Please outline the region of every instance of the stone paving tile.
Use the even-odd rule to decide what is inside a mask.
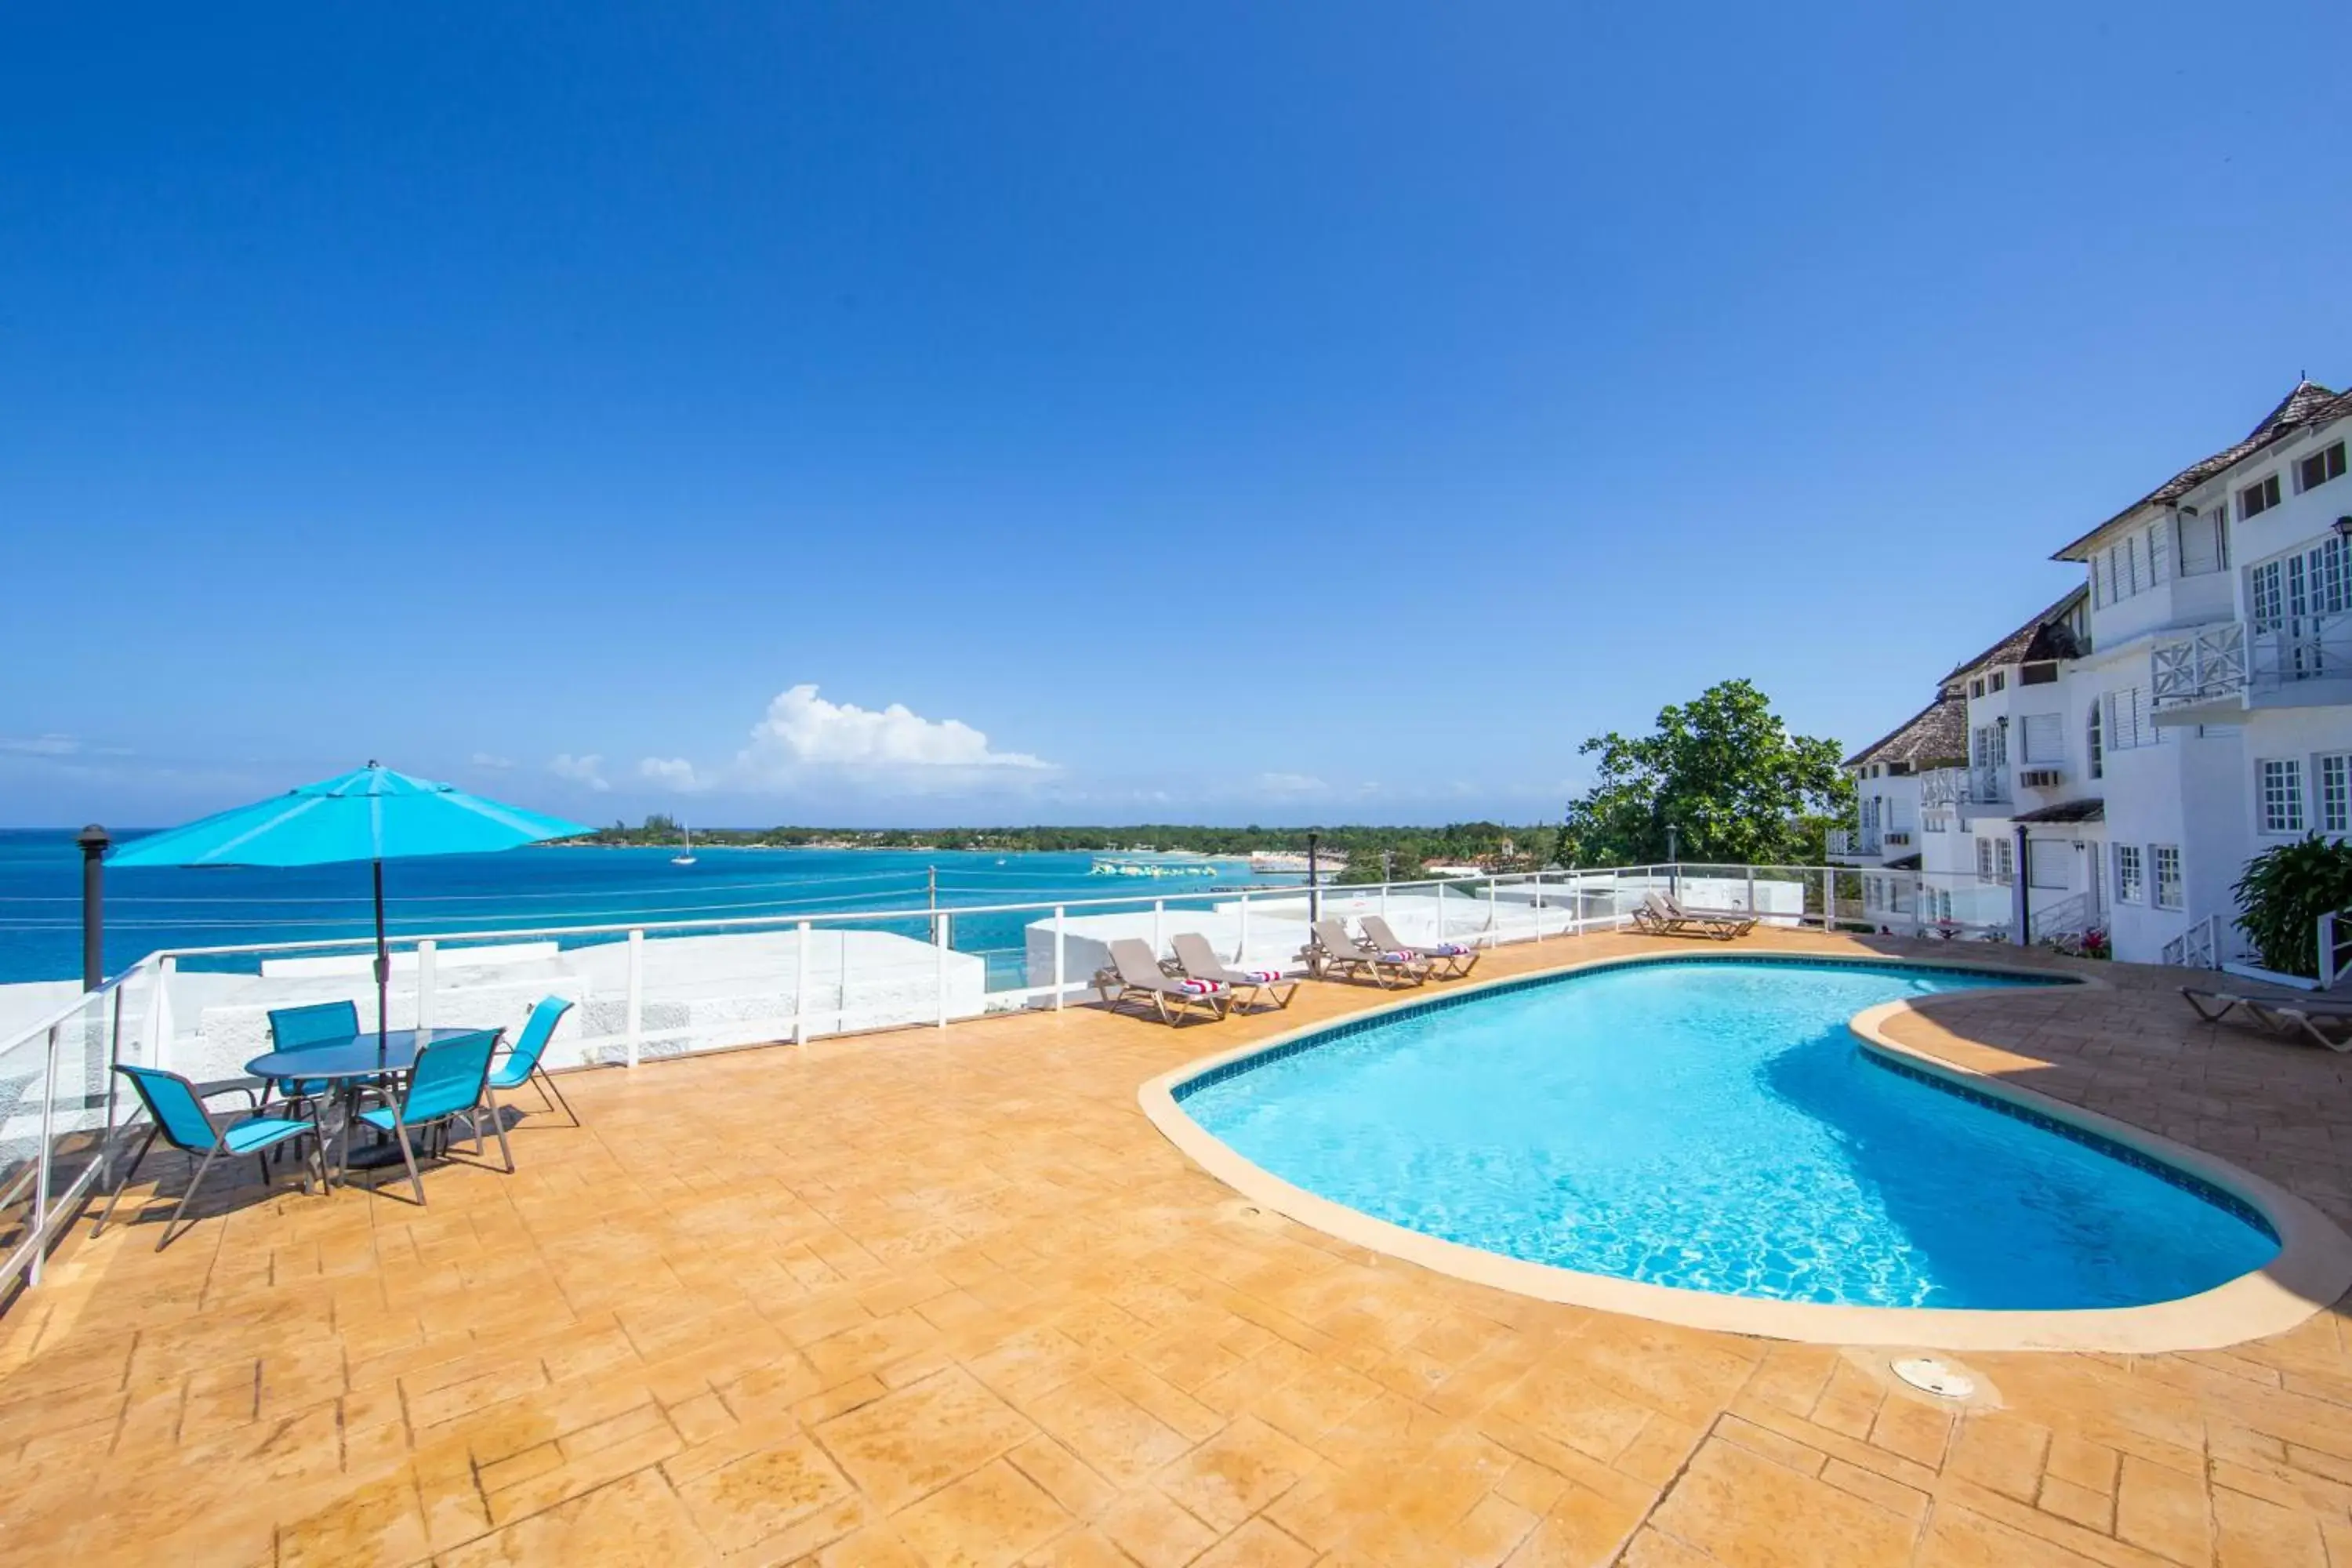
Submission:
[[[529,1116],[514,1133],[520,1171],[434,1170],[428,1210],[355,1189],[318,1199],[223,1182],[189,1236],[156,1256],[152,1218],[70,1241],[0,1326],[0,1563],[113,1559],[134,1541],[194,1564],[597,1563],[1566,1564],[2352,1565],[2352,1304],[2260,1343],[2176,1356],[1973,1355],[2001,1405],[1957,1414],[1893,1385],[1877,1353],[1717,1335],[1506,1296],[1379,1258],[1241,1205],[1156,1135],[1133,1102],[1139,1082],[1195,1056],[1382,1000],[1354,986],[1307,985],[1290,1012],[1180,1033],[1092,1009],[689,1059],[571,1079],[583,1129]],[[1960,998],[1892,1026],[1904,1041],[2215,1150],[2352,1219],[2352,1062],[2195,1024],[2163,971],[2102,965],[2116,990]],[[1671,945],[1610,936],[1489,954],[1481,976]],[[1781,934],[1776,948],[1913,952],[1904,944]]]

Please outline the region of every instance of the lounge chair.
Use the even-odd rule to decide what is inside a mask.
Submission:
[[[1691,936],[1727,942],[1753,928],[1752,919],[1743,924],[1740,918],[1695,914],[1684,910],[1656,890],[1644,892],[1641,906],[1633,910],[1631,918],[1634,929],[1645,934],[1663,936]]]
[[[1429,963],[1433,978],[1456,978],[1467,976],[1480,956],[1475,949],[1459,943],[1448,942],[1420,945],[1404,943],[1395,934],[1383,918],[1378,915],[1365,915],[1359,921],[1366,939],[1373,946],[1386,952],[1402,952],[1420,958]]]
[[[542,1057],[555,1026],[574,1004],[571,999],[551,995],[542,999],[534,1007],[513,1047],[495,1061],[487,1081],[491,1115],[498,1115],[495,1092],[513,1092],[535,1079],[551,1113],[560,1105],[572,1126],[581,1126],[580,1120],[543,1065]]]
[[[2225,990],[2196,986],[2181,986],[2180,994],[2202,1022],[2217,1025],[2227,1022],[2284,1037],[2308,1037],[2343,1050],[2313,1025],[2312,1019],[2325,1017],[2352,1023],[2352,970],[2347,970],[2325,991],[2308,992],[2256,984]]]
[[[1729,926],[1731,938],[1744,937],[1755,929],[1759,921],[1752,912],[1720,910],[1692,910],[1683,904],[1670,892],[1660,895],[1669,910],[1685,921],[1704,924]]]
[[[255,1106],[255,1113],[237,1119],[206,1109],[204,1090],[183,1076],[151,1068],[118,1064],[114,1070],[128,1079],[152,1121],[92,1231],[93,1237],[101,1232],[140,1163],[159,1137],[196,1162],[187,1185],[158,1238],[157,1250],[162,1251],[215,1160],[222,1154],[254,1156],[266,1189],[269,1177],[266,1152],[287,1142],[311,1139],[301,1177],[302,1191],[309,1193],[310,1167],[316,1165],[323,1193],[328,1178],[320,1153],[325,1140],[316,1118],[259,1114],[257,1094],[249,1087],[215,1088],[213,1092],[243,1092]]]
[[[1325,920],[1313,922],[1309,945],[1300,952],[1315,978],[1329,978],[1334,972],[1343,975],[1369,975],[1383,989],[1390,988],[1392,978],[1404,984],[1419,985],[1428,979],[1429,963],[1404,950],[1377,948],[1348,933],[1343,920]]]
[[[1255,1011],[1261,1000],[1271,1001],[1276,1008],[1286,1008],[1298,983],[1275,969],[1235,969],[1224,963],[1203,936],[1197,933],[1179,933],[1171,942],[1183,978],[1213,981],[1223,984],[1232,993],[1234,1005],[1245,1004]]]
[[[462,1116],[469,1124],[478,1153],[482,1146],[479,1115],[486,1110],[490,1061],[503,1030],[478,1030],[436,1041],[421,1048],[399,1092],[373,1091],[386,1103],[359,1111],[357,1121],[395,1137],[420,1206],[425,1203],[413,1135],[437,1131],[445,1140],[451,1121]],[[490,1115],[509,1174],[516,1170],[501,1119]]]
[[[1203,1012],[1211,1021],[1223,1019],[1231,993],[1222,982],[1200,978],[1173,979],[1161,971],[1150,945],[1139,939],[1117,939],[1108,944],[1111,963],[1095,973],[1093,984],[1112,1008],[1131,1001],[1150,1004],[1162,1022],[1172,1026]]]

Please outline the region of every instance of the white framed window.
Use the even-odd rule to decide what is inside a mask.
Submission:
[[[2300,494],[2343,476],[2347,468],[2347,445],[2341,440],[2300,460],[2295,467],[2295,489]]]
[[[2302,764],[2299,759],[2264,759],[2258,763],[2259,794],[2262,832],[2272,834],[2294,834],[2305,831]]]
[[[2104,777],[2104,752],[2102,728],[2102,702],[2095,698],[2089,705],[2086,719],[2086,767],[2088,777],[2094,781]]]
[[[2064,762],[2064,752],[2062,713],[2053,713],[2024,715],[2022,721],[2023,761],[2029,764],[2059,764]]]
[[[2163,743],[2165,732],[2155,724],[2148,688],[2135,686],[2105,694],[2101,700],[2105,707],[2102,738],[2105,751],[2116,752],[2133,750]]]
[[[1994,841],[1995,848],[1995,880],[2005,886],[2013,883],[2015,874],[2014,848],[2011,838],[2004,837]]]
[[[2153,880],[2153,900],[2155,907],[2165,910],[2179,910],[2185,906],[2180,847],[2171,845],[2151,845],[2149,850]]]
[[[2329,753],[2316,758],[2316,814],[2318,829],[2324,833],[2339,834],[2352,833],[2352,753]]]
[[[2137,904],[2143,901],[2143,867],[2140,848],[2137,845],[2116,843],[2112,847],[2114,868],[2115,898],[2118,903]]]
[[[2245,521],[2280,504],[2281,493],[2278,477],[2274,472],[2241,489],[2238,496],[2240,521]]]
[[[2227,533],[2222,525],[2226,508],[2218,504],[2194,513],[2183,512],[2178,520],[2179,572],[2184,576],[2210,574],[2227,568]]]
[[[2006,670],[1994,670],[1988,679],[1988,689],[1990,692],[1996,693],[2002,691],[2006,685]]]
[[[2027,844],[2028,873],[2030,885],[2038,890],[2065,891],[2070,886],[2074,849],[2070,843],[2058,840],[2029,839]]]

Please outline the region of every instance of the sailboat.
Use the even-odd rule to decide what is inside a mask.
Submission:
[[[683,843],[680,852],[672,858],[671,864],[677,866],[691,866],[697,862],[692,847],[690,826],[682,825]]]

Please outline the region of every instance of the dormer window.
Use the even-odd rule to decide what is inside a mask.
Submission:
[[[1989,678],[1988,686],[1990,692],[1997,693],[2004,690],[2006,682],[2006,671],[1995,670]]]
[[[2281,490],[2277,474],[2272,474],[2239,490],[2239,518],[2242,521],[2280,505]]]
[[[2347,466],[2347,447],[2345,442],[2339,441],[2300,460],[2296,466],[2296,491],[2301,494],[2344,475]]]
[[[1982,678],[1978,678],[1971,680],[1969,687],[1969,693],[1972,698],[1980,699],[1986,695],[1986,683]]]
[[[2021,668],[2020,681],[2022,686],[2055,683],[2059,678],[2059,669],[2056,661],[2028,663]]]

